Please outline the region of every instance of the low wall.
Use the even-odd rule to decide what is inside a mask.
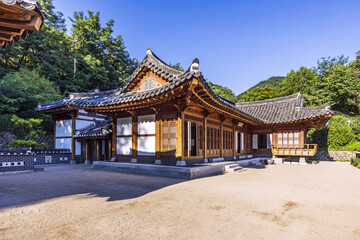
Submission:
[[[352,157],[353,158],[357,156],[356,155],[355,152],[347,151],[318,151],[314,157],[314,159],[318,160],[322,160],[335,161],[333,160],[340,161],[350,161]]]
[[[0,152],[0,173],[11,172],[32,171],[34,171],[34,153],[27,149],[1,149]]]
[[[46,150],[34,150],[35,154],[34,163],[35,165],[52,164],[70,163],[71,157],[71,151],[68,149],[50,149]]]

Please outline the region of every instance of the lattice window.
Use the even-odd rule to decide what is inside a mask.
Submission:
[[[171,121],[167,122],[164,122],[163,125],[163,150],[166,151],[175,150],[176,148],[176,121]]]

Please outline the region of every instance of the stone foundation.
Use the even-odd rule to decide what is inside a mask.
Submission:
[[[333,160],[340,161],[349,161],[352,159],[350,158],[355,158],[356,156],[355,152],[347,151],[318,151],[316,155],[312,158],[318,160],[322,160],[335,161]]]

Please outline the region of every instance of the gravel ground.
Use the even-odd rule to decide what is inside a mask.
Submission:
[[[81,166],[61,166],[47,167],[44,172],[12,175],[0,175],[0,239],[171,239],[327,239],[360,239],[360,171],[348,163],[330,162],[322,162],[317,165],[272,165],[262,169],[250,169],[246,171],[188,181],[168,178],[133,175],[107,171],[94,170]]]

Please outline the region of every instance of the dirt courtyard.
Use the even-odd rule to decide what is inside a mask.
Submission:
[[[0,175],[0,239],[174,239],[334,239],[360,239],[360,171],[348,163],[330,162],[322,162],[317,165],[272,165],[262,169],[249,169],[245,172],[228,174],[188,181],[168,178],[135,175],[106,171],[94,170],[81,166],[57,166],[47,167],[44,172],[12,175]]]

